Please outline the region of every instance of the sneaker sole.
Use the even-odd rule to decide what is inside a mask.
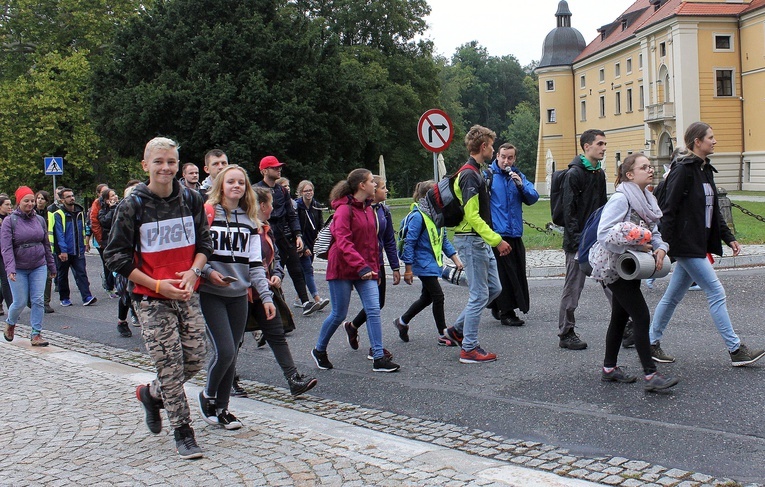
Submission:
[[[666,359],[652,356],[652,360],[658,363],[674,363],[675,361],[675,359],[674,358],[670,359]]]
[[[475,364],[493,362],[497,360],[497,358],[488,359],[482,360],[472,359],[468,359],[460,357],[459,362],[465,364]]]
[[[739,362],[732,362],[732,366],[737,367],[745,366],[748,365],[752,364],[756,362],[765,356],[765,352],[763,352],[763,353],[752,359],[747,361]]]
[[[222,426],[227,430],[235,430],[239,429],[243,427],[242,423],[237,421],[238,422],[234,422],[224,425],[219,425]]]
[[[203,458],[203,452],[199,451],[201,452],[195,452],[187,454],[182,454],[178,452],[179,457],[186,460],[189,459],[198,459]]]
[[[83,306],[90,306],[96,303],[97,302],[97,298],[93,298],[93,299],[85,303],[83,303]]]
[[[607,382],[628,383],[632,383],[636,382],[637,378],[638,377],[632,377],[625,379],[601,377],[601,381],[603,382]]]
[[[651,386],[647,385],[643,388],[648,392],[665,390],[674,386],[678,384],[679,380],[675,378],[672,379],[665,384],[661,386]]]
[[[581,346],[580,345],[572,346],[568,344],[559,343],[559,347],[563,349],[575,350],[575,351],[587,349],[587,345]]]
[[[389,368],[374,368],[374,366],[372,370],[375,372],[380,372],[389,373],[398,371],[400,368],[401,367]]]

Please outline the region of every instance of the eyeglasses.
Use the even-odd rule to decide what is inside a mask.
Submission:
[[[639,169],[644,170],[642,171],[652,172],[654,171],[654,167],[649,164],[645,164],[641,166],[639,166]]]

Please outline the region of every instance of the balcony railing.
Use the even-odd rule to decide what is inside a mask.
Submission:
[[[647,105],[645,111],[645,122],[663,121],[673,119],[675,118],[675,112],[674,103],[663,103],[661,104]]]

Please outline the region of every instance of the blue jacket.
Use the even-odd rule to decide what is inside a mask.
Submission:
[[[510,175],[501,170],[496,161],[490,166],[493,173],[490,199],[492,219],[492,224],[494,231],[505,237],[521,238],[523,234],[522,204],[531,205],[538,201],[539,195],[534,186],[516,167],[512,165],[512,170],[520,175],[523,182],[522,189],[518,188]]]
[[[90,227],[85,223],[85,213],[80,205],[75,204],[73,212],[69,212],[65,207],[61,206],[51,214],[53,221],[54,253],[58,255],[63,253],[81,257],[85,255],[85,238]]]
[[[412,266],[412,273],[416,276],[433,276],[440,277],[442,274],[442,267],[438,265],[431,245],[430,240],[422,214],[415,208],[402,222],[402,227],[405,223],[408,227],[402,252],[402,261],[406,264]],[[451,258],[456,252],[453,246],[446,236],[444,236],[442,247],[443,252],[446,256]]]
[[[383,203],[372,205],[376,218],[379,253],[379,262],[382,269],[384,262],[384,254],[387,255],[388,261],[392,270],[399,270],[400,266],[398,257],[395,237],[395,233],[392,222],[392,216],[387,206]]]

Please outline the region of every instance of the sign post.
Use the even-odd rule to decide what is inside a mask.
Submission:
[[[434,180],[438,182],[438,154],[447,149],[451,142],[453,137],[453,128],[451,120],[447,114],[443,111],[438,109],[430,109],[423,114],[418,123],[418,137],[421,143],[425,148],[433,153]]]
[[[44,157],[44,165],[45,175],[49,175],[53,176],[53,189],[54,199],[55,201],[56,179],[56,175],[63,175],[63,169],[64,165],[62,157]]]

